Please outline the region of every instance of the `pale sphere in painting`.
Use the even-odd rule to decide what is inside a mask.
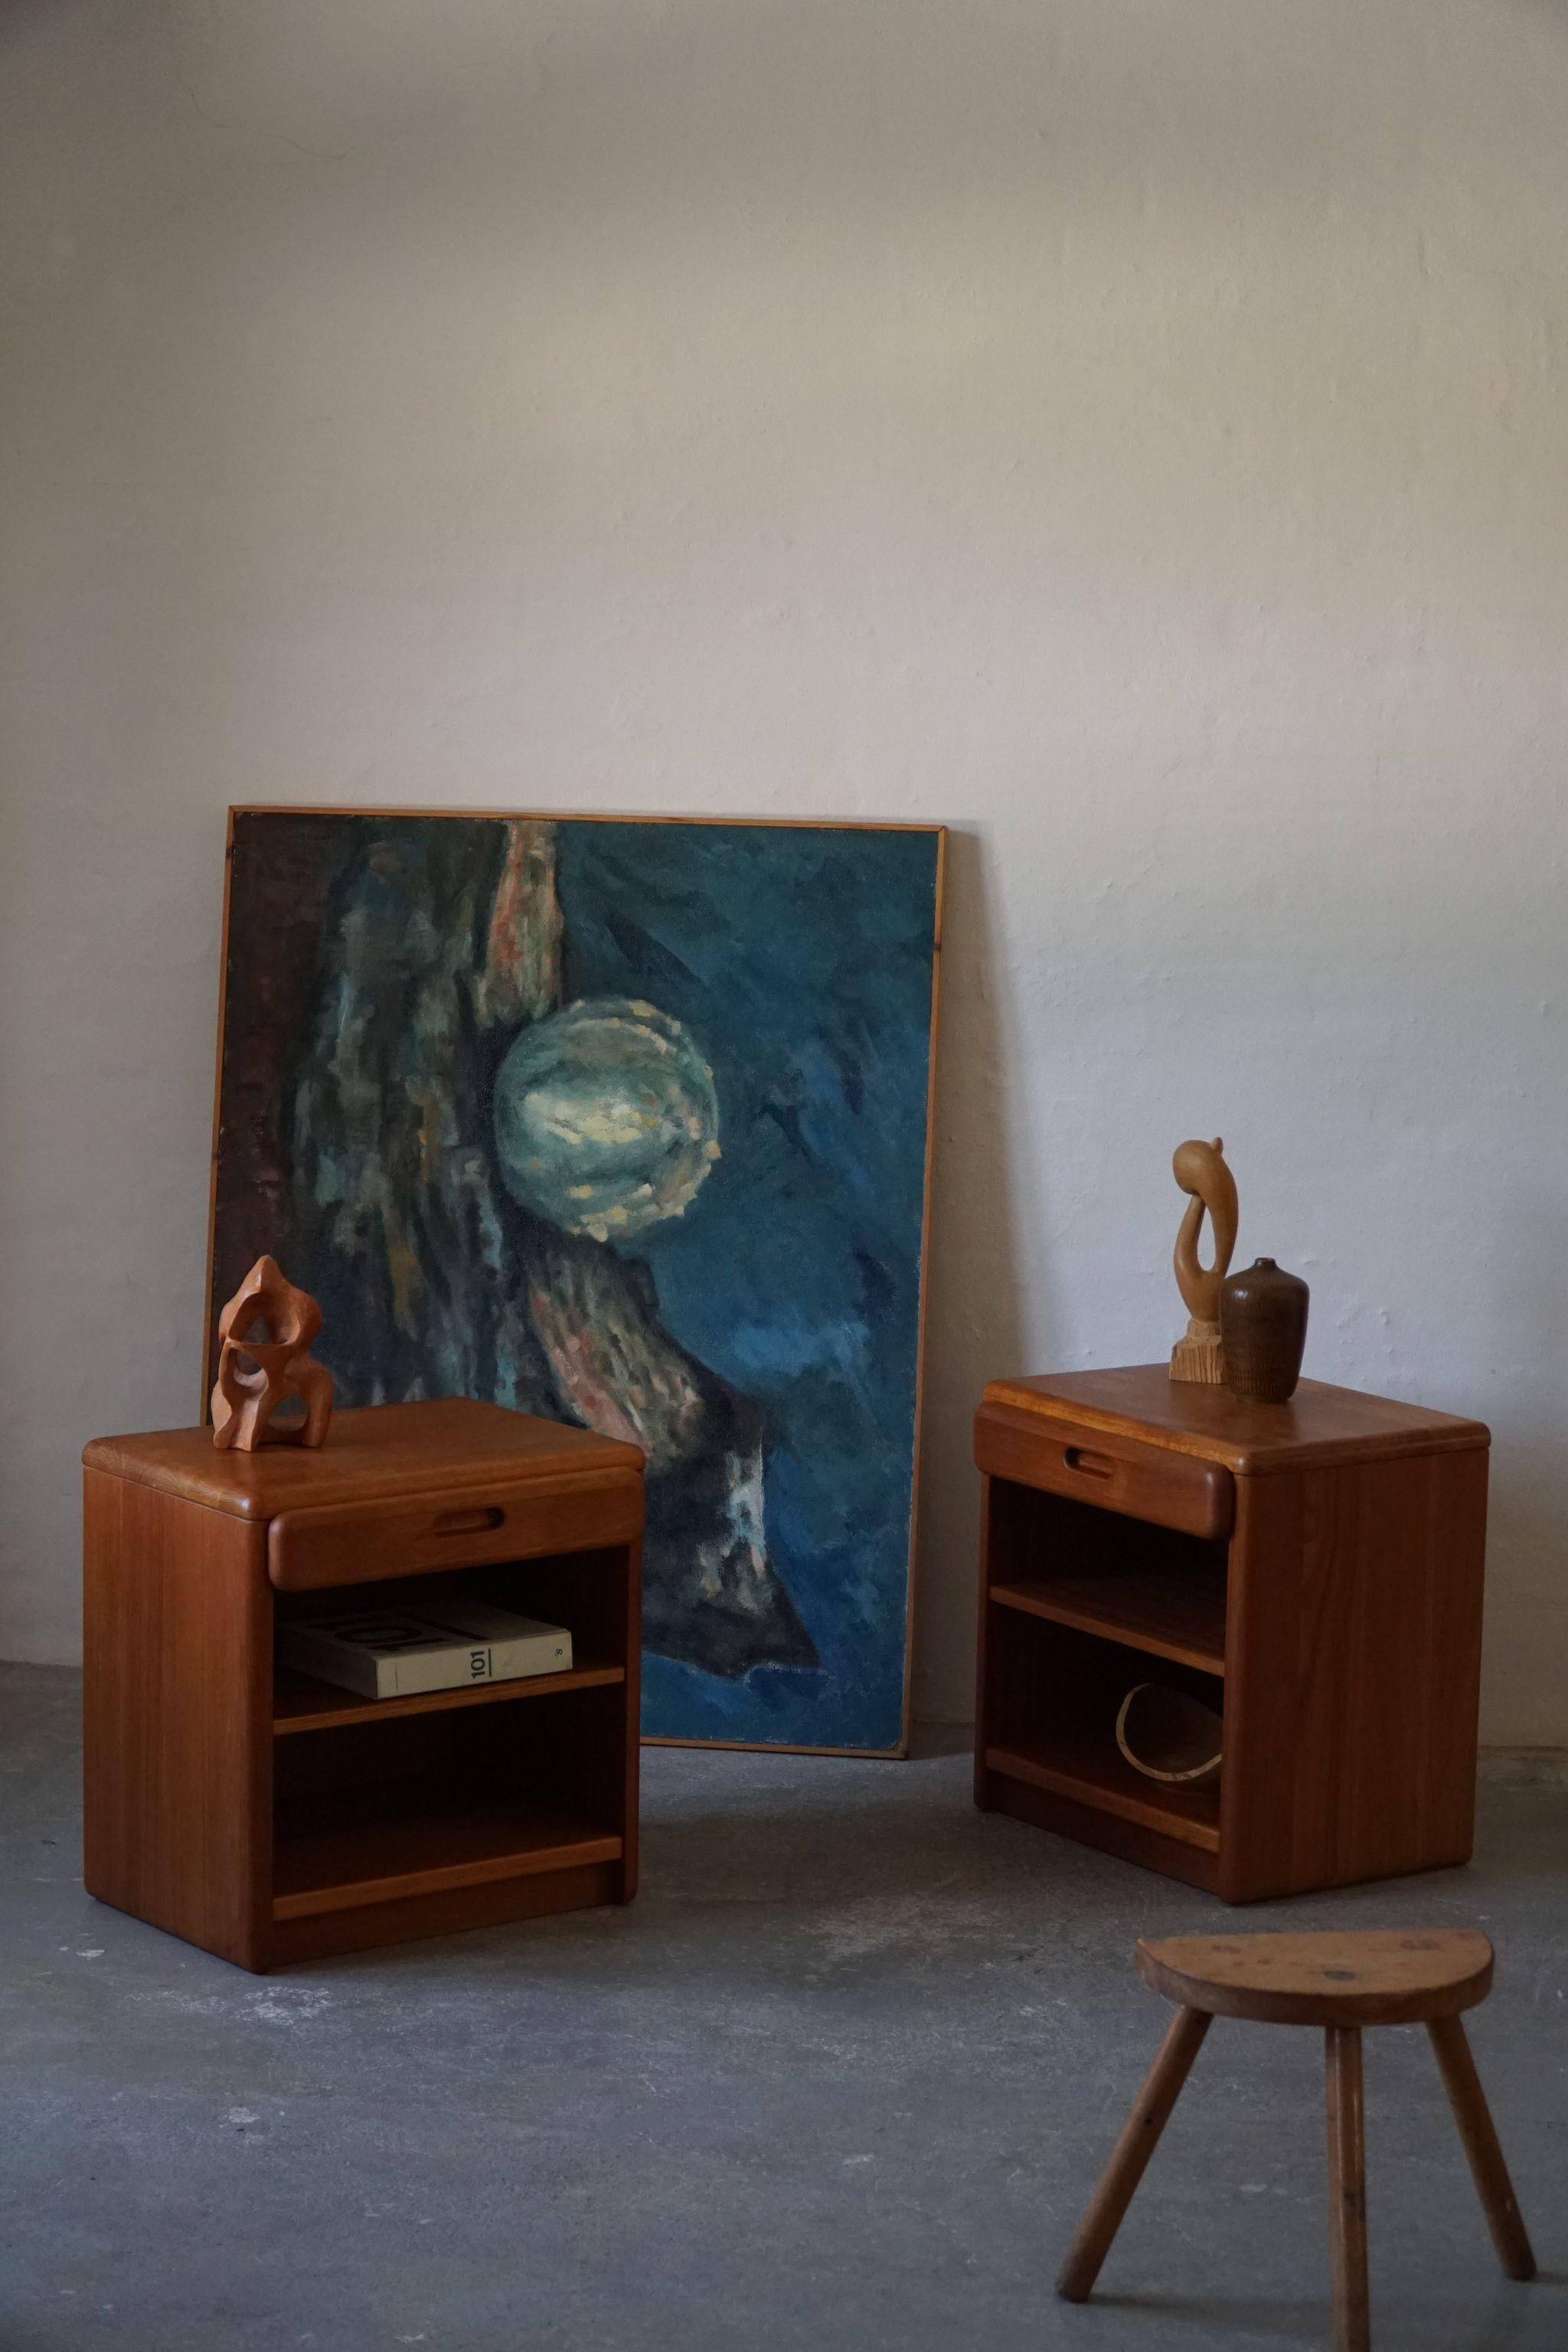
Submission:
[[[583,1000],[521,1032],[509,1050],[495,1078],[495,1131],[503,1181],[518,1202],[565,1229],[605,1242],[684,1213],[720,1155],[718,1108],[711,1070],[686,1029],[650,1003],[630,999]]]

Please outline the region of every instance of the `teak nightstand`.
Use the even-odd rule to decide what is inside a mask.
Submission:
[[[636,1447],[491,1406],[455,1400],[341,1412],[322,1449],[218,1453],[205,1428],[98,1440],[85,1449],[85,1885],[97,1897],[254,1970],[416,1937],[632,1898],[637,1866],[643,1458]],[[274,1666],[277,1620],[349,1587],[356,1602],[467,1592],[572,1629],[573,1671],[376,1702]]]
[[[1173,1381],[1160,1365],[991,1383],[976,1417],[974,1453],[984,1480],[975,1801],[1244,1902],[1466,1862],[1472,1843],[1489,1433],[1483,1424],[1309,1381],[1287,1405],[1247,1404],[1223,1388]],[[1191,1788],[1146,1778],[1123,1759],[1113,1735],[1118,1705],[1129,1687],[1152,1678],[1190,1689],[1224,1715],[1224,1762],[1218,1782]]]

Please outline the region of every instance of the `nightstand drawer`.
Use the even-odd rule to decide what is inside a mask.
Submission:
[[[284,1591],[319,1589],[632,1542],[641,1534],[644,1479],[630,1468],[507,1484],[437,1493],[384,1506],[354,1503],[284,1510],[270,1521],[267,1570],[272,1585]]]
[[[975,1423],[975,1460],[983,1472],[1085,1503],[1089,1506],[1203,1538],[1227,1537],[1234,1520],[1234,1481],[1229,1471],[1218,1465],[1001,1404],[984,1404]]]

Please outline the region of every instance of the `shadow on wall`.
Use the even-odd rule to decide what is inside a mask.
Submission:
[[[1007,1081],[1008,1043],[1003,1002],[1000,945],[989,925],[985,843],[976,833],[953,830],[949,835],[942,1009],[938,1056],[914,1616],[914,1718],[967,1723],[972,1717],[979,1493],[972,1450],[972,1423],[985,1380],[1027,1370],[1008,1145],[1009,1107],[1019,1098]]]
[[[1374,196],[1384,184],[1376,140],[1344,138],[1372,123],[1385,94],[1377,74],[1347,79],[1337,45],[1299,12],[1275,11],[1268,40],[1237,41],[1233,0],[1183,9],[1019,8],[985,0],[869,0],[851,10],[825,0],[682,0],[661,9],[556,10],[533,0],[510,10],[482,0],[451,10],[392,14],[363,0],[343,0],[314,35],[282,40],[261,16],[249,28],[217,12],[185,15],[167,37],[181,100],[212,130],[288,142],[306,161],[338,166],[399,142],[405,167],[390,205],[379,189],[389,236],[403,236],[409,215],[462,217],[465,249],[490,234],[498,252],[516,257],[520,217],[508,208],[478,215],[467,200],[479,182],[554,193],[550,223],[648,225],[651,198],[679,209],[741,177],[752,206],[799,208],[803,186],[840,219],[864,208],[942,206],[974,188],[976,152],[989,142],[986,181],[1037,187],[1043,146],[1054,182],[1087,203],[1119,210],[1141,191],[1129,154],[1206,203],[1270,194],[1285,205],[1321,187],[1326,144],[1332,144],[1342,198],[1352,172]],[[1408,80],[1406,50],[1396,29],[1368,41],[1372,60]],[[1538,0],[1530,13],[1562,28],[1561,0]]]

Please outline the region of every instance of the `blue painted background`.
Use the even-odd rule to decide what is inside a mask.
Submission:
[[[682,1344],[762,1406],[766,1415],[766,1545],[817,1646],[818,1668],[757,1667],[737,1683],[658,1656],[645,1659],[645,1731],[700,1738],[875,1748],[896,1747],[901,1732],[939,835],[933,833],[564,822],[560,824],[560,892],[565,920],[565,996],[642,995],[690,1028],[712,1065],[720,1106],[721,1158],[684,1217],[637,1234],[635,1248],[655,1273],[663,1320]]]

